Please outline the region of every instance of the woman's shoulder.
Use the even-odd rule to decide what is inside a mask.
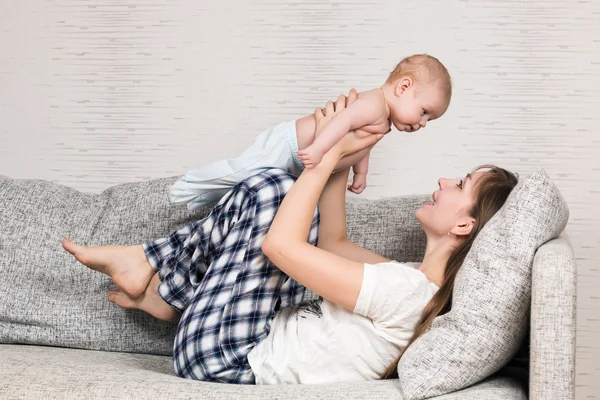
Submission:
[[[396,285],[401,284],[413,286],[431,286],[436,292],[438,288],[434,283],[430,282],[425,274],[417,268],[422,264],[419,262],[400,262],[393,260],[374,264],[365,264],[365,269],[370,269],[372,273],[378,276],[378,281],[383,282],[387,281]]]
[[[365,263],[365,267],[366,266],[380,270],[384,270],[397,271],[400,273],[404,273],[408,274],[415,273],[415,276],[422,272],[417,269],[420,263],[416,262],[401,262],[393,260],[376,263]]]
[[[382,327],[396,328],[404,325],[406,318],[412,318],[419,315],[427,303],[435,293],[437,289],[418,268],[421,263],[411,263],[392,261],[387,261],[382,263],[372,264],[365,264],[363,284],[354,311],[362,315],[370,318]]]

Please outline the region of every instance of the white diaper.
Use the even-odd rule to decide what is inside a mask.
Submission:
[[[304,168],[303,164],[297,157],[298,146],[296,132],[296,120],[281,123],[262,132],[255,140],[239,157],[220,160],[194,170],[189,171],[170,188],[170,200],[172,204],[187,204],[188,210],[195,210],[203,206],[216,203],[233,187],[245,179],[251,176],[270,168],[279,168],[298,177]]]

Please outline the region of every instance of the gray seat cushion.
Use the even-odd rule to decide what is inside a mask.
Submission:
[[[400,384],[406,399],[420,399],[452,392],[468,386],[499,370],[516,354],[526,335],[529,321],[531,298],[532,264],[536,250],[547,241],[558,236],[566,226],[569,213],[565,200],[551,180],[543,170],[538,170],[518,183],[501,209],[483,229],[476,239],[455,280],[451,311],[435,319],[430,329],[412,344],[399,362],[398,369]]]
[[[167,399],[171,400],[184,399],[265,399],[321,399],[325,400],[378,399],[402,399],[397,384],[397,380],[390,380],[366,382],[352,382],[324,385],[289,385],[263,386],[216,384],[187,380],[174,376],[170,357],[163,356],[67,349],[38,346],[0,345],[0,358],[4,367],[0,370],[0,392],[3,399],[40,399],[44,398],[69,399]],[[436,398],[442,400],[525,400],[527,396],[517,380],[499,375],[490,378],[470,388]]]

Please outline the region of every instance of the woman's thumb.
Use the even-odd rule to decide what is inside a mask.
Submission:
[[[378,134],[374,135],[370,135],[369,138],[371,139],[371,143],[373,143],[373,144],[377,142],[381,139],[382,139],[384,135],[382,134]]]

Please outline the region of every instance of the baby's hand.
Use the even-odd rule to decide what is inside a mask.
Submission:
[[[321,161],[325,153],[320,149],[312,144],[302,150],[298,151],[297,155],[307,169],[310,169],[318,165]]]
[[[366,174],[364,173],[360,173],[356,174],[356,172],[353,176],[353,181],[352,185],[348,185],[348,190],[356,194],[359,194],[363,192],[366,187]]]

